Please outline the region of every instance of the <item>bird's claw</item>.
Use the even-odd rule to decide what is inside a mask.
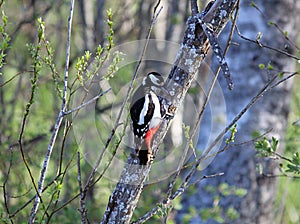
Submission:
[[[166,113],[166,117],[169,119],[173,119],[175,114],[176,109],[176,105],[175,107],[172,103],[168,108],[167,112]]]

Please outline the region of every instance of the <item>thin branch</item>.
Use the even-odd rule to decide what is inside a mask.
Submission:
[[[216,35],[210,25],[205,23],[202,19],[201,16],[198,16],[198,20],[202,27],[202,28],[206,35],[209,40],[211,46],[215,55],[219,63],[219,65],[223,72],[225,79],[227,83],[228,87],[229,90],[233,90],[234,85],[232,80],[231,77],[230,71],[227,63],[225,59],[223,51],[216,36]]]
[[[74,152],[70,160],[67,164],[65,169],[61,175],[61,178],[59,180],[59,184],[61,184],[62,186],[65,176],[66,178],[67,172],[68,170],[74,166],[76,165],[71,166],[74,159],[77,154],[76,152]],[[51,215],[50,213],[48,216],[48,220],[45,222],[48,224],[55,213],[56,209],[55,209],[58,204],[59,200],[58,198],[57,198],[52,209]],[[59,198],[59,194],[61,193],[61,190],[58,190],[58,195],[57,195]]]
[[[71,166],[71,162],[72,162],[75,155],[76,154],[74,154],[71,159],[67,164],[63,172],[59,173],[56,177],[43,188],[42,192],[46,191],[46,190],[60,179],[61,180],[60,183],[62,183],[64,178],[67,173],[67,172]],[[13,217],[21,211],[31,203],[35,198],[35,196],[30,199],[24,204],[19,208],[12,213],[10,214],[9,218],[11,218]],[[50,218],[54,212],[51,213],[49,217]],[[75,196],[78,197],[79,195],[79,194]],[[74,197],[73,200],[75,199]]]
[[[73,155],[70,160],[67,164],[64,172],[62,171],[63,159],[64,152],[66,140],[67,140],[67,136],[72,127],[68,120],[66,120],[66,121],[64,124],[63,137],[61,145],[60,155],[58,164],[58,168],[57,175],[61,174],[62,172],[62,175],[59,181],[59,184],[63,184],[64,179],[67,170],[73,160],[75,156],[75,152]],[[51,207],[53,211],[54,208],[55,209],[58,204],[61,191],[62,190],[58,189],[51,195],[51,200],[48,202],[49,206],[54,202],[53,206]],[[53,212],[48,216],[47,222],[45,223],[49,223],[51,218],[53,214]],[[55,194],[55,198],[53,197]]]
[[[295,163],[290,159],[284,156],[280,155],[280,154],[275,152],[274,155],[280,158],[281,159],[293,164]]]
[[[13,152],[14,151],[10,150],[11,155],[10,156],[9,166],[7,172],[4,176],[5,180],[4,178],[2,189],[3,189],[3,196],[4,206],[8,215],[9,216],[10,216],[10,212],[7,199],[6,186],[6,185],[8,181],[12,165]],[[13,221],[10,217],[9,219],[12,224],[13,224]]]
[[[22,72],[18,72],[18,73],[14,75],[3,83],[0,84],[0,88],[1,88],[6,85],[14,79],[19,76],[23,74],[23,73],[32,72],[34,71],[20,71]]]
[[[131,224],[141,224],[145,222],[155,215],[156,215],[160,207],[168,207],[168,205],[170,205],[173,199],[180,195],[178,194],[177,193],[176,197],[175,194],[172,197],[172,198],[165,199],[163,200],[159,203],[152,209],[148,212],[142,217],[135,221],[131,222]],[[216,173],[218,174],[206,175],[202,176],[197,182],[199,182],[205,179],[218,177],[224,175],[224,173]]]
[[[99,94],[86,102],[70,110],[64,112],[64,113],[62,114],[67,115],[76,111],[77,111],[99,99],[102,96],[109,92],[112,88],[110,88],[105,91]]]
[[[239,30],[237,24],[236,26],[237,34],[243,39],[248,41],[254,43],[263,48],[269,49],[271,50],[287,56],[297,60],[298,62],[300,59],[300,58],[296,56],[285,51],[281,50],[280,49],[269,46],[262,43],[258,40],[253,40],[243,35]]]
[[[18,141],[21,154],[23,162],[30,177],[30,179],[35,190],[37,200],[42,201],[42,200],[38,191],[38,187],[37,187],[32,173],[23,148],[23,138],[25,131],[25,129],[29,114],[30,114],[30,110],[32,106],[34,101],[37,84],[38,76],[37,66],[36,61],[39,56],[40,46],[39,48],[41,39],[39,37],[39,40],[37,44],[38,46],[34,49],[33,62],[33,74],[31,91],[30,98],[27,104],[26,105],[25,110],[21,124],[21,129],[19,135]]]
[[[27,201],[27,202],[17,209],[12,213],[9,216],[9,218],[12,218],[26,207],[35,199],[35,196],[33,197]],[[46,190],[62,176],[60,175],[57,176],[50,182],[45,186],[42,192],[44,192]]]
[[[59,130],[63,119],[64,112],[66,108],[67,95],[68,83],[68,74],[69,68],[70,52],[71,32],[74,7],[75,0],[71,0],[70,7],[70,12],[68,20],[68,34],[66,46],[66,56],[64,76],[64,85],[62,102],[61,109],[57,118],[54,128],[47,151],[41,172],[40,178],[38,184],[38,192],[37,192],[35,201],[31,211],[30,216],[29,223],[32,224],[34,223],[35,218],[40,202],[40,196],[42,193],[44,183],[48,166],[50,161],[51,154],[55,144],[58,133]]]
[[[258,11],[269,25],[273,25],[282,35],[282,37],[283,37],[289,42],[297,49],[300,50],[300,48],[296,45],[298,44],[294,43],[282,29],[278,24],[272,21],[269,21],[269,19],[263,11],[253,2],[251,4],[252,8],[253,7]]]
[[[192,16],[196,16],[199,12],[197,2],[197,0],[191,0],[191,8]]]
[[[214,153],[207,156],[206,156],[205,160],[206,159],[212,158],[223,152],[227,151],[228,149],[243,145],[255,142],[256,141],[259,139],[272,131],[272,129],[269,129],[262,134],[257,137],[254,138],[243,142],[232,144],[225,144],[225,146],[221,149]]]
[[[80,152],[77,152],[77,160],[78,176],[78,182],[80,194],[80,209],[79,209],[81,216],[81,222],[82,224],[86,224],[87,218],[86,210],[85,206],[85,202],[83,192],[81,177],[81,173],[80,156]]]
[[[290,178],[294,180],[300,180],[300,176],[298,176],[292,175],[292,176],[285,173],[279,174],[275,175],[277,174],[267,174],[263,173],[262,176],[268,178],[276,178],[281,177]]]
[[[296,75],[299,75],[299,72],[293,72],[293,73],[284,78],[283,78],[276,83],[269,88],[272,89],[284,82],[293,77]]]

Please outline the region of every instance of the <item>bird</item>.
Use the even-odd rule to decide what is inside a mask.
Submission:
[[[153,157],[152,150],[151,146],[153,137],[157,132],[167,111],[165,107],[162,103],[163,98],[157,95],[161,88],[163,88],[164,82],[162,75],[157,72],[149,72],[144,78],[141,84],[133,94],[130,106],[130,116],[132,121],[132,125],[134,136],[134,140],[136,147],[136,152],[138,156],[140,165],[147,165],[151,161],[153,161]],[[143,149],[143,142],[146,146],[146,149]]]

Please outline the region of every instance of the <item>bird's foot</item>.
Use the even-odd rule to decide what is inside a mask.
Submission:
[[[141,150],[138,152],[138,156],[140,163],[140,165],[147,165],[153,162],[154,158],[154,154],[153,156],[152,152],[148,152],[147,150]]]

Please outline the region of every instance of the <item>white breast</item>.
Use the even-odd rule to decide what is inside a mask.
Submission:
[[[154,105],[155,105],[154,113],[149,126],[150,129],[154,127],[155,127],[161,123],[161,119],[160,106],[159,100],[157,96],[151,91],[150,92]]]

